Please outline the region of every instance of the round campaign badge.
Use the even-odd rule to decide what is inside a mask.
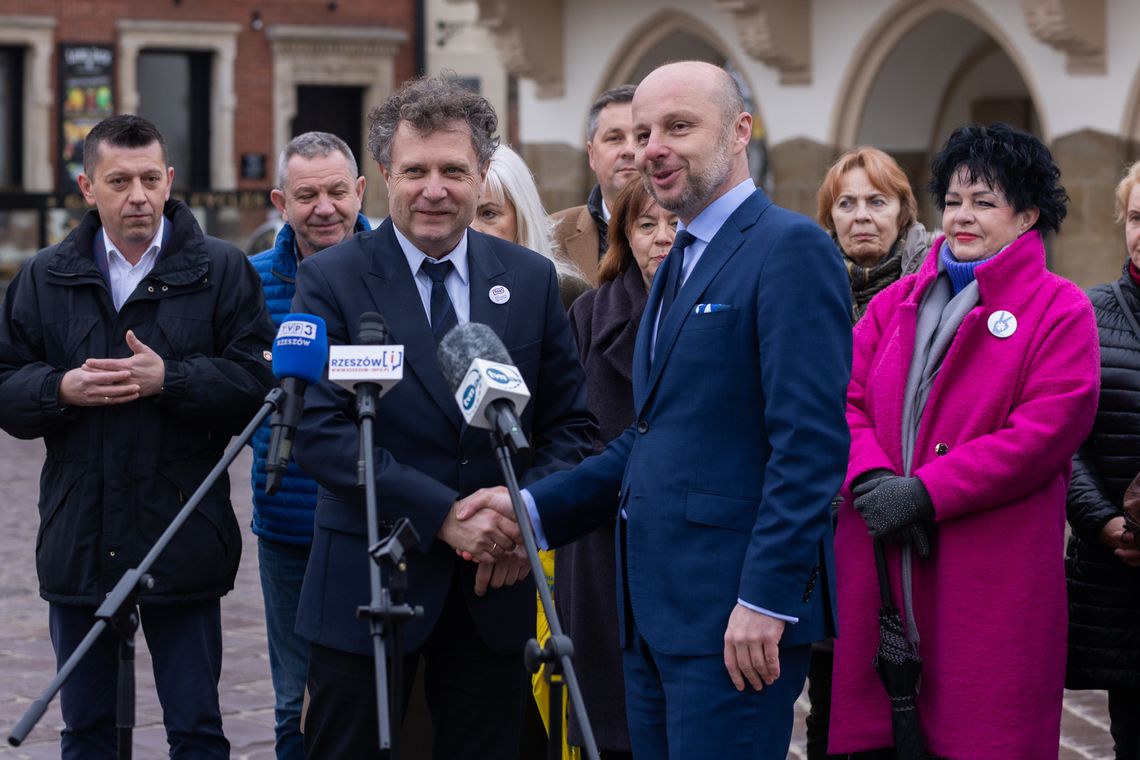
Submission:
[[[1013,335],[1017,328],[1017,318],[1011,313],[1004,310],[998,310],[991,314],[988,320],[988,327],[991,333],[995,336],[1002,339],[1007,338]]]
[[[510,297],[510,291],[504,286],[500,285],[496,285],[491,287],[488,294],[491,301],[496,304],[503,304],[509,301]]]
[[[268,350],[264,350],[263,353],[263,357],[266,362],[272,361],[272,353]]]

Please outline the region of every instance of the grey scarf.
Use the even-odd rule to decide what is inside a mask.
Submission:
[[[903,477],[911,477],[915,444],[918,430],[931,388],[951,343],[965,317],[978,303],[979,293],[976,279],[955,295],[940,256],[938,262],[938,275],[923,296],[918,308],[914,348],[905,386],[902,425],[902,447]],[[919,637],[914,620],[912,578],[912,552],[909,544],[904,544],[901,551],[904,612],[906,616],[907,636],[912,643],[918,645]]]

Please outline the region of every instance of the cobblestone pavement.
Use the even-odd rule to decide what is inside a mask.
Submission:
[[[47,635],[47,607],[36,592],[33,552],[37,524],[36,503],[43,448],[41,441],[20,441],[0,432],[0,738],[0,757],[43,759],[58,757],[58,733],[61,721],[56,700],[22,747],[8,748],[5,739],[32,700],[47,686],[55,673],[54,659]],[[247,448],[230,469],[234,505],[244,532],[244,554],[235,589],[222,602],[224,656],[220,690],[226,735],[232,744],[233,757],[249,760],[273,759],[273,698],[265,646],[263,611],[256,561],[256,545],[248,529],[250,509],[248,470],[251,462]],[[1105,698],[1102,692],[1067,692],[1059,760],[1112,759]],[[166,756],[165,737],[143,636],[138,636],[137,687],[137,724],[133,756],[142,760]],[[789,758],[805,758],[803,732],[806,696],[796,706],[797,720]]]

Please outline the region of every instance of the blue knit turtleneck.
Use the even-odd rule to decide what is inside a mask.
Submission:
[[[953,255],[948,244],[943,244],[941,252],[941,260],[952,285],[955,296],[975,279],[975,269],[980,265],[990,260],[993,256],[981,260],[962,262],[957,260]]]

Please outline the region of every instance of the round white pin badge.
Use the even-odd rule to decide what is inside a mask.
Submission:
[[[509,301],[510,297],[510,291],[504,286],[496,285],[491,287],[488,294],[491,301],[496,304],[503,304]]]
[[[1016,332],[1017,326],[1017,319],[1010,311],[999,310],[992,313],[988,320],[988,327],[990,332],[995,336],[1002,339],[1010,337]]]

